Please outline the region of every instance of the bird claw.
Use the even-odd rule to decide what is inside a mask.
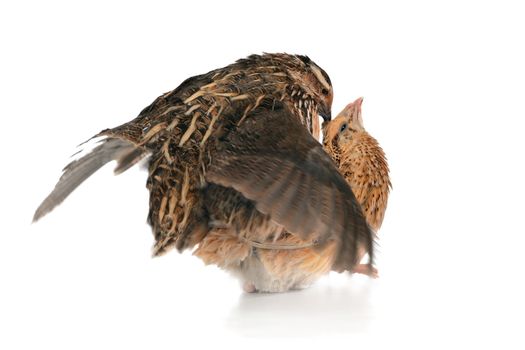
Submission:
[[[253,293],[257,292],[257,290],[252,282],[244,282],[243,286],[243,290],[247,293]]]
[[[352,273],[356,273],[366,275],[372,278],[378,278],[378,271],[375,267],[368,264],[358,264],[352,269]]]

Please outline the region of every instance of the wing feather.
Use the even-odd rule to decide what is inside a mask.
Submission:
[[[85,180],[110,161],[117,160],[118,164],[115,173],[119,174],[138,162],[147,152],[133,143],[119,138],[110,138],[102,139],[96,147],[90,152],[82,157],[71,162],[63,169],[63,173],[52,192],[43,201],[36,210],[33,219],[34,223],[51,211],[62,202]]]
[[[336,240],[340,248],[333,268],[338,271],[349,270],[356,264],[358,243],[363,243],[371,257],[373,248],[373,235],[349,186],[322,147],[298,121],[294,115],[283,105],[277,104],[274,109],[260,108],[247,117],[241,126],[228,132],[220,139],[212,153],[211,162],[206,174],[207,181],[226,187],[231,187],[255,203],[257,210],[268,215],[275,221],[284,226],[286,230],[304,240],[312,240],[321,246],[329,240]]]

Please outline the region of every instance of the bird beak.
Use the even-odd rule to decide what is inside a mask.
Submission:
[[[347,105],[343,111],[343,112],[347,113],[351,112],[354,108],[360,113],[362,104],[363,102],[363,97],[359,97],[359,98],[352,102]]]
[[[331,109],[325,105],[321,105],[321,106],[318,111],[319,114],[323,119],[326,122],[331,120]]]
[[[363,99],[363,97],[360,97],[354,101],[354,105],[355,103],[356,105],[359,109],[360,110],[362,105]]]
[[[360,127],[364,129],[364,125],[363,124],[361,108],[363,100],[363,97],[360,97],[355,101],[356,105],[357,118],[357,122],[360,126]]]

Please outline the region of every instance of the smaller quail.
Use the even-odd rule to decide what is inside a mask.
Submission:
[[[350,186],[361,207],[368,224],[375,233],[379,230],[383,221],[388,201],[389,191],[392,187],[389,176],[389,170],[385,154],[376,139],[371,136],[365,129],[363,123],[361,109],[363,98],[361,97],[346,106],[333,121],[323,123],[323,146],[325,150],[333,159],[339,170]],[[377,270],[370,271],[369,265],[359,264],[354,267],[353,272],[377,275]],[[364,247],[360,247],[359,260],[366,254]]]

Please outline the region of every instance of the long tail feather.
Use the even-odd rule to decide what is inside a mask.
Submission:
[[[118,165],[114,172],[119,174],[135,164],[146,154],[145,150],[128,141],[116,138],[106,138],[89,153],[79,159],[73,161],[64,168],[63,173],[52,192],[49,194],[36,210],[33,218],[33,222],[37,221],[55,208],[85,180],[94,173],[110,161],[117,160]]]

